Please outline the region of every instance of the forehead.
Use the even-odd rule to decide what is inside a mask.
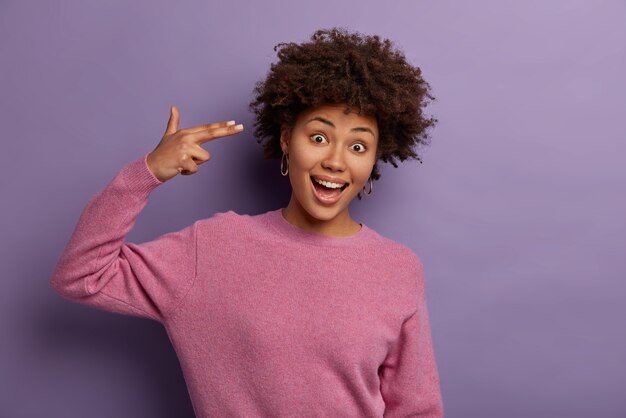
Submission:
[[[347,105],[343,104],[327,104],[325,105],[319,106],[307,109],[299,114],[296,123],[299,124],[306,124],[316,117],[320,117],[328,120],[337,126],[338,124],[345,125],[348,127],[360,126],[369,128],[376,132],[377,132],[377,122],[375,117],[371,115],[359,114],[357,110],[352,109],[349,113]]]

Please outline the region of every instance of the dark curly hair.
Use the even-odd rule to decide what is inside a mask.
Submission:
[[[285,126],[290,131],[300,113],[306,109],[327,104],[346,104],[346,113],[353,109],[359,113],[375,117],[379,132],[376,161],[371,174],[372,180],[379,180],[378,159],[397,167],[396,159],[403,161],[410,158],[423,162],[415,150],[419,145],[428,145],[430,140],[427,130],[437,123],[437,119],[423,115],[423,107],[435,99],[430,93],[430,85],[421,77],[421,68],[410,65],[402,52],[396,49],[390,40],[358,33],[351,33],[340,27],[315,31],[309,43],[280,43],[274,47],[280,61],[272,65],[266,79],[257,83],[254,90],[256,96],[249,106],[256,116],[254,133],[258,143],[264,142],[264,159],[282,158],[280,143],[281,127]]]

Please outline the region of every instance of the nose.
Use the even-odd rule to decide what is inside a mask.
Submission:
[[[322,167],[326,168],[332,171],[344,171],[346,168],[346,166],[342,147],[332,146],[328,148],[328,151],[321,163]]]

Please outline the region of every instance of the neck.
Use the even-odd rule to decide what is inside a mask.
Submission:
[[[317,219],[311,216],[299,203],[293,194],[287,207],[281,210],[283,217],[291,224],[305,230],[315,233],[329,236],[340,237],[346,237],[354,235],[361,229],[361,225],[352,219],[347,208],[332,219],[327,220]]]

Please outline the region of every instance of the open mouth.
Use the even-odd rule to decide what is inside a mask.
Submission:
[[[315,193],[318,199],[324,203],[334,203],[339,200],[340,197],[343,192],[349,185],[349,183],[345,183],[343,186],[335,188],[336,187],[329,187],[322,184],[317,181],[312,177],[310,177],[314,188]]]

